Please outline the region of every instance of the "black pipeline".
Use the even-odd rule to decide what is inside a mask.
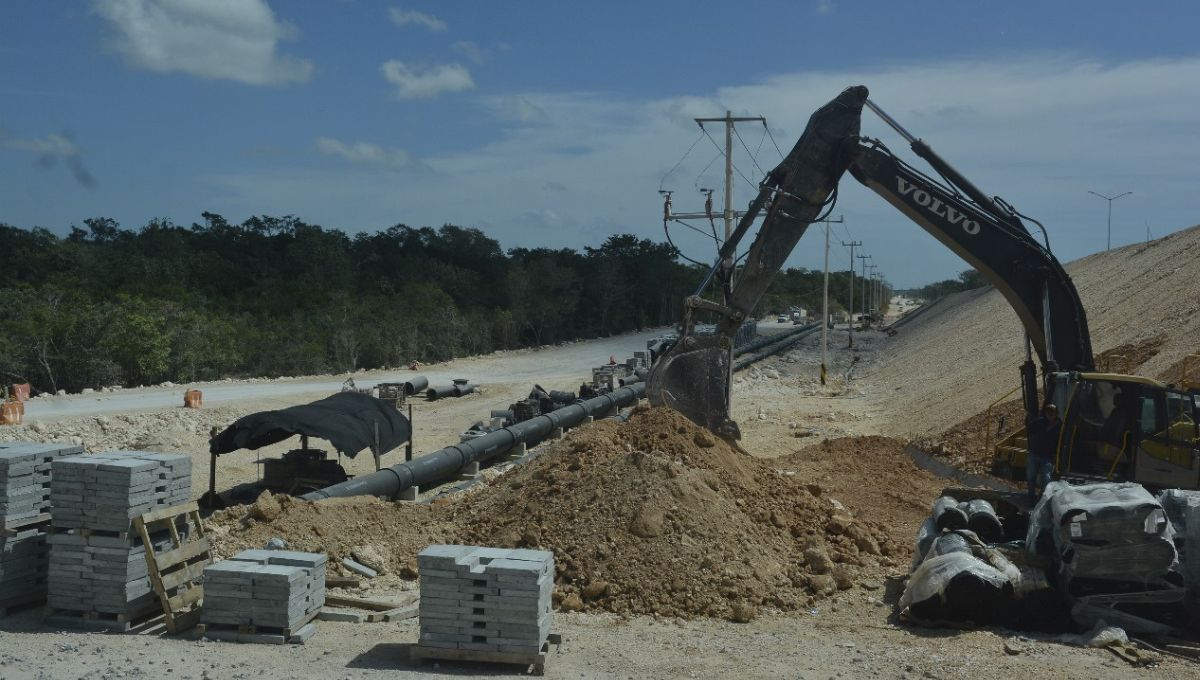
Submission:
[[[601,417],[614,413],[621,407],[634,403],[644,395],[645,383],[637,383],[594,398],[568,405],[556,410],[490,433],[387,468],[303,495],[302,499],[316,501],[324,498],[369,495],[391,498],[412,487],[424,485],[450,477],[470,463],[484,461],[507,452],[520,442],[529,445],[538,443],[558,428],[566,429],[580,424],[588,417]]]
[[[738,359],[733,365],[733,371],[739,371],[760,360],[781,352],[805,337],[820,330],[820,323],[806,325],[782,335],[773,337],[774,342],[769,343],[764,349]]]

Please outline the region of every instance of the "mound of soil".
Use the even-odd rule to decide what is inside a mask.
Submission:
[[[779,467],[794,472],[824,497],[851,508],[857,517],[883,529],[892,545],[897,545],[893,557],[911,558],[912,542],[920,525],[929,514],[931,504],[951,482],[918,467],[904,450],[906,445],[902,440],[879,436],[862,436],[826,440],[774,461]]]
[[[283,495],[273,496],[267,491],[253,505],[233,507],[214,513],[205,523],[215,555],[224,559],[245,548],[261,548],[272,538],[283,538],[292,550],[326,553],[332,566],[356,550],[378,556],[378,563],[370,566],[382,567],[385,572],[404,573],[419,552],[431,543],[456,543],[458,531],[443,520],[439,508],[424,504],[394,503],[371,497],[358,497],[310,502]]]
[[[656,614],[682,617],[709,616],[749,620],[762,605],[791,610],[807,606],[895,563],[892,557],[903,550],[883,525],[855,517],[847,508],[822,496],[819,487],[731,447],[669,409],[641,409],[624,426],[607,420],[578,430],[523,467],[498,479],[494,484],[447,506],[467,543],[548,549],[556,553],[556,598],[564,609],[600,609],[623,614]]]

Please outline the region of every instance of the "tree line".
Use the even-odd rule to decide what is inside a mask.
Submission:
[[[23,229],[0,223],[0,300],[0,382],[31,382],[38,391],[220,379],[224,377],[299,375],[397,366],[579,338],[596,337],[676,322],[684,299],[700,274],[679,262],[674,247],[629,235],[614,235],[594,249],[503,249],[480,230],[455,226],[414,228],[401,224],[382,231],[351,235],[291,217],[255,216],[237,225],[206,211],[202,221],[185,227],[159,218],[136,230],[125,229],[110,218],[91,218],[62,238],[43,228]]]
[[[581,249],[513,248],[508,250],[479,230],[451,225],[415,228],[400,224],[384,230],[351,235],[292,217],[255,216],[236,224],[207,211],[189,227],[158,218],[137,229],[126,229],[110,218],[90,218],[61,237],[44,228],[23,229],[0,223],[0,382],[31,382],[37,391],[188,382],[235,377],[301,375],[404,366],[411,361],[434,362],[461,356],[603,336],[679,322],[685,300],[704,275],[700,267],[683,264],[673,246],[626,234],[611,236],[598,247]],[[819,310],[821,272],[793,268],[781,273],[757,310],[775,313],[795,304]],[[848,297],[849,273],[831,273],[831,309]]]
[[[934,282],[919,288],[901,291],[911,297],[928,301],[933,301],[954,293],[970,290],[989,285],[981,273],[974,269],[970,269],[960,272],[956,278]]]

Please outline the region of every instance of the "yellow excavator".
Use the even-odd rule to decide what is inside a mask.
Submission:
[[[1097,372],[1085,312],[1073,283],[1050,249],[1046,229],[999,197],[989,197],[875,104],[864,87],[855,85],[815,112],[793,150],[764,178],[759,191],[694,294],[687,299],[677,341],[660,350],[647,379],[647,396],[652,404],[669,406],[728,440],[741,438],[738,426],[729,416],[732,336],[747,318],[807,228],[832,208],[838,184],[846,170],[978,270],[1009,302],[1026,330],[1026,360],[1020,368],[1020,385],[1027,421],[1037,416],[1044,403],[1055,403],[1064,419],[1056,456],[1056,474],[1066,478],[1131,480],[1156,488],[1200,489],[1200,392],[1197,385],[1172,386],[1144,377]],[[865,105],[908,142],[913,152],[932,166],[937,179],[900,160],[881,141],[860,135],[861,115]],[[1002,442],[1002,466],[1020,472],[1024,466],[1024,450],[1019,436]],[[739,244],[760,213],[764,220],[744,259],[734,259]],[[697,316],[703,314],[716,316],[716,333],[697,333]],[[727,292],[722,303],[701,296],[715,280]],[[1042,238],[1035,237],[1025,222],[1036,225]],[[744,261],[734,283],[733,270],[737,261]],[[1040,361],[1041,381],[1033,356]]]

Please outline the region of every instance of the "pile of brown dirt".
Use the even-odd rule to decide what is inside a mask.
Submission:
[[[267,491],[252,505],[233,507],[215,512],[205,523],[214,552],[219,557],[228,557],[243,549],[262,548],[270,538],[283,538],[295,550],[326,553],[332,565],[362,547],[378,555],[386,572],[402,573],[419,552],[431,543],[454,543],[458,532],[443,520],[439,508],[421,504],[389,502],[372,497],[329,499],[316,503],[296,499],[285,495],[273,496]]]
[[[920,525],[928,515],[932,502],[950,482],[916,466],[905,450],[905,441],[881,436],[865,436],[826,440],[774,461],[776,466],[796,473],[796,478],[805,480],[810,487],[817,486],[822,497],[836,500],[852,510],[857,518],[883,529],[890,544],[896,546],[892,557],[910,559],[913,540]]]
[[[1144,364],[1157,355],[1168,340],[1168,336],[1164,332],[1154,336],[1125,343],[1096,354],[1094,360],[1097,370],[1103,372],[1133,374]]]
[[[533,547],[554,550],[558,572],[556,597],[565,609],[600,609],[623,614],[655,614],[684,617],[711,616],[748,620],[761,605],[793,611],[892,565],[904,549],[881,524],[856,517],[821,494],[821,489],[800,475],[776,470],[772,462],[750,457],[668,409],[642,409],[624,426],[607,420],[575,431],[535,460],[482,489],[446,506],[462,529],[464,542],[507,547]]]
[[[940,435],[919,439],[918,444],[922,450],[942,458],[959,469],[968,472],[985,475],[991,474],[994,449],[997,441],[1024,427],[1025,417],[1024,406],[1019,398],[997,404],[989,413],[985,410],[944,431]]]

